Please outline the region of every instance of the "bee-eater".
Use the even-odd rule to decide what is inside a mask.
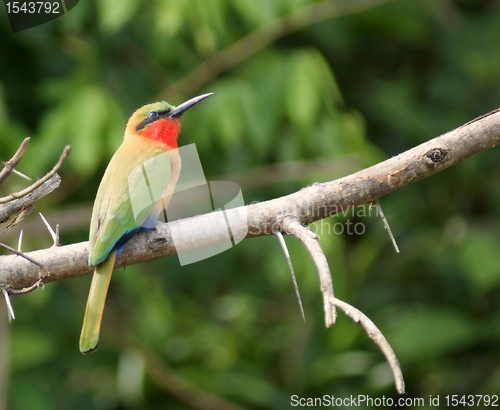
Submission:
[[[166,153],[170,160],[170,169],[165,170],[170,176],[166,185],[149,213],[147,227],[154,227],[161,209],[165,209],[179,177],[181,166],[181,160],[178,151],[177,138],[180,131],[180,116],[189,108],[213,93],[209,93],[191,99],[175,107],[163,101],[143,106],[133,113],[127,124],[123,142],[111,159],[100,184],[94,204],[90,227],[88,263],[95,267],[87,304],[79,345],[81,352],[85,354],[94,351],[98,344],[101,320],[107,292],[116,258],[127,241],[144,225],[144,216],[140,221],[134,213],[130,193],[135,188],[129,185],[130,180],[129,175],[138,167],[144,167],[145,162],[162,153]]]

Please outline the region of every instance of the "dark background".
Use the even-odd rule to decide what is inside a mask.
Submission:
[[[17,169],[35,179],[50,170],[67,143],[74,148],[61,172],[62,187],[36,204],[53,225],[60,223],[62,245],[87,240],[92,201],[107,163],[120,143],[128,117],[137,107],[163,98],[175,105],[202,92],[216,93],[184,116],[180,144],[196,143],[207,179],[239,182],[246,203],[271,199],[293,192],[313,182],[331,180],[379,162],[452,129],[500,105],[500,3],[493,0],[459,0],[331,1],[342,10],[347,6],[360,12],[346,11],[313,24],[308,13],[315,2],[304,0],[229,0],[139,1],[85,0],[62,18],[13,35],[5,12],[0,10],[0,160],[9,160],[25,136],[31,136],[30,148]],[[298,241],[286,237],[306,310],[307,325],[303,325],[285,260],[276,237],[263,237],[244,241],[231,250],[195,264],[181,267],[174,257],[115,271],[105,312],[99,351],[84,357],[77,349],[90,277],[49,284],[31,294],[11,297],[17,318],[11,326],[2,323],[3,342],[9,341],[7,377],[0,387],[0,400],[11,409],[189,409],[198,398],[198,408],[210,408],[206,393],[252,410],[291,408],[290,397],[350,396],[397,397],[385,358],[359,327],[341,314],[335,328],[325,329],[317,275],[310,257]],[[500,392],[500,225],[500,173],[496,148],[392,194],[380,200],[402,251],[396,255],[379,219],[374,216],[335,216],[315,225],[331,267],[336,296],[361,309],[377,324],[397,352],[405,377],[408,397],[441,396],[442,408],[447,394],[492,394]],[[23,251],[50,247],[51,239],[36,212],[0,240],[16,247],[20,229],[24,229]],[[236,63],[229,58],[217,72],[213,66],[186,77],[197,66],[230,45],[227,58],[248,52],[248,58]],[[328,233],[348,222],[365,224],[364,235]],[[13,174],[0,188],[4,195],[27,185]],[[294,11],[295,16],[284,29],[268,30],[277,20]],[[184,381],[194,388],[188,394],[181,388]],[[262,41],[263,47],[254,52],[248,47]],[[249,43],[237,43],[254,30]]]

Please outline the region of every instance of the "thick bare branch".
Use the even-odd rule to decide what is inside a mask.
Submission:
[[[349,207],[370,203],[381,197],[447,168],[500,143],[500,111],[496,110],[443,135],[378,164],[343,178],[324,183],[316,183],[290,195],[264,202],[246,206],[248,223],[230,227],[234,236],[238,232],[248,232],[246,237],[255,237],[273,233],[281,227],[283,219],[287,216],[295,217],[301,225],[309,224],[319,219],[336,214]],[[87,242],[26,253],[33,259],[42,264],[49,274],[43,282],[56,281],[91,273],[91,269],[87,264]],[[171,236],[168,224],[159,224],[156,231],[139,234],[130,240],[117,260],[116,266],[120,267],[176,254],[176,249]],[[23,288],[38,281],[38,267],[14,255],[1,256],[0,286],[9,284],[13,288]],[[201,229],[199,222],[204,215],[173,222],[181,225],[185,236],[177,240],[190,244],[190,250],[223,242],[224,238],[215,237],[212,232]],[[231,221],[231,213],[242,211],[237,208],[224,211]]]

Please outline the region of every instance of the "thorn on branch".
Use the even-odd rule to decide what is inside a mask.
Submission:
[[[9,168],[12,173],[26,180],[31,181],[31,178],[30,178],[24,174],[14,168],[10,167],[6,162],[2,161],[1,161],[4,166]]]
[[[306,320],[303,305],[301,298],[300,293],[297,282],[290,256],[285,242],[282,234],[280,231],[276,231],[275,234],[278,238],[282,247],[284,253],[287,260],[288,265],[291,275],[296,294],[298,302],[301,312],[304,323],[306,323]]]
[[[16,172],[15,167],[19,162],[25,153],[27,149],[30,139],[30,137],[26,137],[23,141],[18,149],[12,158],[6,163],[4,163],[4,168],[0,172],[0,183],[2,183],[12,172]],[[22,173],[23,177],[25,177]]]
[[[14,312],[10,301],[9,294],[5,289],[2,289],[2,292],[4,296],[7,308],[8,318],[10,324],[15,318]]]
[[[20,252],[22,252],[22,244],[23,234],[23,230],[21,230],[20,233],[18,242],[18,246],[17,250]]]
[[[370,204],[370,210],[373,205],[377,208],[378,212],[379,213],[384,225],[384,227],[388,233],[389,236],[395,249],[396,253],[400,253],[400,251],[394,236],[386,218],[380,205],[377,200],[376,200],[371,203]]]
[[[0,247],[10,252],[22,257],[27,260],[36,265],[41,269],[43,269],[43,266],[38,262],[29,257],[25,254],[24,253],[13,248],[7,245],[0,242]]]
[[[12,295],[25,294],[30,292],[41,286],[43,287],[43,279],[41,278],[31,286],[20,289],[12,289],[0,288],[4,296],[8,314],[9,323],[11,323],[15,318],[14,312],[11,304],[9,295],[12,294]]]
[[[53,240],[53,244],[52,247],[56,247],[59,246],[59,227],[58,223],[56,226],[56,230],[54,231],[46,219],[40,211],[39,214],[48,230]]]

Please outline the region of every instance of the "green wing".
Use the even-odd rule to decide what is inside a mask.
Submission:
[[[94,207],[91,223],[89,243],[89,265],[96,265],[103,262],[119,241],[124,237],[131,235],[138,230],[139,226],[135,220],[128,192],[128,186],[126,185],[119,188],[107,189],[100,195],[101,187],[99,190]]]
[[[139,154],[123,156],[119,149],[109,164],[97,193],[92,216],[89,241],[89,265],[96,265],[103,262],[113,249],[124,244],[143,224],[148,216],[154,204],[169,181],[171,170],[171,164],[167,155],[157,155],[162,153],[157,152],[140,155]],[[148,220],[148,227],[154,227],[156,220],[152,221]]]

